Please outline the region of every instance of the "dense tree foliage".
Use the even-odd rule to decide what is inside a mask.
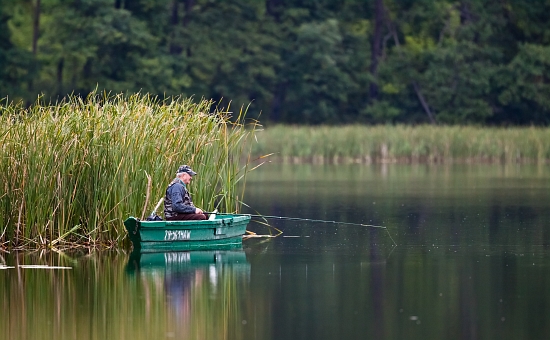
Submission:
[[[262,121],[306,124],[363,122],[371,123],[509,124],[550,124],[550,32],[550,3],[541,0],[227,0],[0,0],[0,97],[32,103],[39,94],[54,101],[70,93],[85,95],[95,89],[117,92],[146,92],[160,95],[179,95],[211,98],[224,104],[251,105],[249,110],[254,113],[262,112]]]

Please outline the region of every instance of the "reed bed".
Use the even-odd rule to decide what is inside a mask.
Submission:
[[[364,126],[360,125],[307,127],[276,125],[265,129],[258,137],[259,143],[254,145],[253,154],[275,153],[274,157],[287,162],[359,162],[363,163],[386,162],[548,162],[550,158],[550,128],[528,127],[502,128],[458,126]]]
[[[181,164],[190,164],[199,174],[190,187],[196,205],[208,211],[217,207],[220,211],[233,212],[238,210],[242,201],[248,163],[241,167],[243,155],[250,151],[248,140],[259,126],[254,122],[245,127],[243,110],[234,118],[228,110],[220,110],[209,100],[194,101],[184,98],[161,99],[141,94],[128,96],[122,95],[93,94],[85,98],[71,97],[59,103],[48,105],[38,102],[29,108],[5,103],[0,109],[0,248],[83,246],[112,246],[121,244],[125,234],[122,220],[129,216],[141,217],[153,207]]]

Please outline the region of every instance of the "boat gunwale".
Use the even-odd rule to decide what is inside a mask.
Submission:
[[[127,219],[134,219],[141,230],[173,229],[205,229],[214,228],[235,227],[244,224],[248,224],[251,218],[249,215],[225,215],[223,216],[217,216],[217,218],[213,220],[196,220],[174,221],[168,221],[164,220],[160,221],[147,221],[141,220],[132,216]]]

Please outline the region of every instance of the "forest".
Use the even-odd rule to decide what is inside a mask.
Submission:
[[[248,107],[248,114],[260,118],[263,123],[308,124],[429,124],[497,126],[528,125],[549,126],[550,117],[550,3],[545,0],[170,0],[0,0],[0,108],[11,103],[33,104],[37,101],[56,103],[71,94],[84,97],[92,92],[152,94],[161,98],[177,96],[212,99],[221,106]]]

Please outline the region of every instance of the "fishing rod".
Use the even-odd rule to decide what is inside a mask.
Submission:
[[[387,227],[375,225],[354,223],[346,222],[342,222],[327,220],[312,219],[291,217],[279,216],[260,215],[248,214],[242,214],[220,213],[216,211],[214,212],[204,212],[207,214],[230,215],[237,215],[248,216],[256,218],[271,219],[287,220],[300,221],[310,222],[327,223],[340,224],[344,225],[357,226],[368,227],[372,228],[385,229],[389,237],[396,247],[397,244],[391,235]]]
[[[252,217],[250,218],[273,219],[284,220],[299,221],[321,223],[328,223],[344,225],[357,226],[375,228],[381,229],[385,229],[393,243],[397,245],[386,227],[382,226],[366,224],[343,222],[328,220],[313,219],[292,217],[278,216],[274,216],[254,214],[243,214],[221,213],[216,209],[212,212],[204,212],[205,214],[209,214],[210,216],[221,215],[244,215]],[[153,221],[161,219],[156,213],[157,210],[163,202],[164,198],[161,198],[158,202],[150,216],[146,220]]]
[[[346,225],[359,226],[376,228],[387,229],[386,227],[382,226],[365,224],[342,222],[327,220],[312,219],[304,218],[289,217],[281,216],[258,215],[250,214],[233,214],[229,213],[209,212],[205,212],[205,214],[229,215],[244,215],[249,216],[254,218],[275,219],[285,220],[302,221],[308,222],[329,223]]]

